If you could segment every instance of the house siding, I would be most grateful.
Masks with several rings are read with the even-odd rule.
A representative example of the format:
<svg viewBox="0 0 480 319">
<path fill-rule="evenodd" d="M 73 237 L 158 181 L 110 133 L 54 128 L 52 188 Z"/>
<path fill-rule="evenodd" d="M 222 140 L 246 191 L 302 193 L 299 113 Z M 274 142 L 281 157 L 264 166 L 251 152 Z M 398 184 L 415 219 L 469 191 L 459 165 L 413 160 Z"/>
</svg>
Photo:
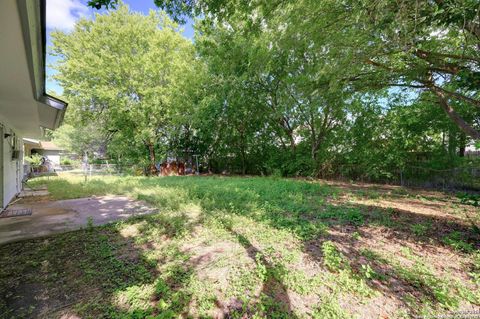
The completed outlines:
<svg viewBox="0 0 480 319">
<path fill-rule="evenodd" d="M 0 136 L 3 140 L 2 160 L 3 166 L 3 185 L 1 185 L 3 194 L 3 198 L 2 209 L 6 207 L 10 202 L 22 189 L 23 165 L 23 156 L 22 152 L 23 148 L 23 142 L 21 137 L 16 134 L 14 130 L 5 125 L 0 123 L 3 128 L 3 134 Z M 16 159 L 12 159 L 14 149 L 20 152 Z M 5 137 L 5 134 L 12 134 L 8 137 Z"/>
<path fill-rule="evenodd" d="M 38 150 L 38 153 L 43 156 L 45 157 L 53 163 L 51 164 L 60 165 L 60 155 L 58 150 Z"/>
</svg>

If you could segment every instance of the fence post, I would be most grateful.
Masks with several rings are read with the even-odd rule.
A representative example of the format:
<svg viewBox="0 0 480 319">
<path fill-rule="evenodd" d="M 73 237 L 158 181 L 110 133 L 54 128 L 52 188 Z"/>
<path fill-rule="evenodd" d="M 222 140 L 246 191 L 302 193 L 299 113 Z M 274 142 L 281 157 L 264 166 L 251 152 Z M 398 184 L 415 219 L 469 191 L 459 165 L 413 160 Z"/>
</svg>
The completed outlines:
<svg viewBox="0 0 480 319">
<path fill-rule="evenodd" d="M 403 175 L 403 170 L 400 170 L 400 183 L 402 187 L 404 186 Z"/>
</svg>

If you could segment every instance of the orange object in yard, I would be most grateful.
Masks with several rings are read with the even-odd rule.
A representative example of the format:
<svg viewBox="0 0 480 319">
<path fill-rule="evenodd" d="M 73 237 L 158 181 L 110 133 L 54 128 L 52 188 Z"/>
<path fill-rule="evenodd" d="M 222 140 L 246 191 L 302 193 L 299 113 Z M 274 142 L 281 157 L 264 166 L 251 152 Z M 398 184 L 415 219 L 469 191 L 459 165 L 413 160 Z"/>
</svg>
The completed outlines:
<svg viewBox="0 0 480 319">
<path fill-rule="evenodd" d="M 160 175 L 163 176 L 185 175 L 185 164 L 182 162 L 178 162 L 174 161 L 172 162 L 168 162 L 164 161 L 160 166 Z"/>
</svg>

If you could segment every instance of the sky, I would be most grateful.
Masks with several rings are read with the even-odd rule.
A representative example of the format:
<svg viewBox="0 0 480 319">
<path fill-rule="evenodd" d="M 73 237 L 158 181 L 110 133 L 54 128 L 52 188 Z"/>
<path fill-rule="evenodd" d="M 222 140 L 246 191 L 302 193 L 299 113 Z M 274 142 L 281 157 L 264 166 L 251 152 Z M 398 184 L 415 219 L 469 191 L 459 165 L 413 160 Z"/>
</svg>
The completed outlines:
<svg viewBox="0 0 480 319">
<path fill-rule="evenodd" d="M 52 44 L 51 42 L 50 33 L 55 30 L 60 30 L 66 32 L 70 32 L 73 28 L 77 20 L 83 17 L 90 19 L 94 19 L 94 14 L 99 11 L 86 6 L 88 0 L 46 0 L 46 16 L 47 38 L 47 55 L 46 60 L 47 64 L 46 71 L 47 75 L 46 84 L 46 92 L 54 92 L 55 95 L 61 95 L 63 91 L 62 87 L 54 80 L 50 77 L 56 72 L 48 65 L 55 63 L 57 58 L 49 54 L 49 48 Z M 158 10 L 154 4 L 154 0 L 123 0 L 124 3 L 128 4 L 131 10 L 148 14 L 150 9 Z M 183 36 L 193 41 L 193 21 L 188 19 L 187 24 L 181 27 L 184 29 Z"/>
</svg>

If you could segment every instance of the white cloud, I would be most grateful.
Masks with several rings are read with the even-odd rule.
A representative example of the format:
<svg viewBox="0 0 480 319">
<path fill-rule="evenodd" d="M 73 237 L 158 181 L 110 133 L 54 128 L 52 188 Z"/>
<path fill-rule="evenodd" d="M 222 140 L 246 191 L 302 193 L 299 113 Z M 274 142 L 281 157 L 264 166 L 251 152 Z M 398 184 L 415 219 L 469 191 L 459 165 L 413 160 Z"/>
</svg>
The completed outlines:
<svg viewBox="0 0 480 319">
<path fill-rule="evenodd" d="M 86 5 L 80 2 L 80 0 L 47 0 L 46 7 L 46 20 L 47 28 L 58 29 L 65 31 L 73 29 L 75 23 L 78 19 L 87 15 L 88 13 L 88 9 Z"/>
</svg>

